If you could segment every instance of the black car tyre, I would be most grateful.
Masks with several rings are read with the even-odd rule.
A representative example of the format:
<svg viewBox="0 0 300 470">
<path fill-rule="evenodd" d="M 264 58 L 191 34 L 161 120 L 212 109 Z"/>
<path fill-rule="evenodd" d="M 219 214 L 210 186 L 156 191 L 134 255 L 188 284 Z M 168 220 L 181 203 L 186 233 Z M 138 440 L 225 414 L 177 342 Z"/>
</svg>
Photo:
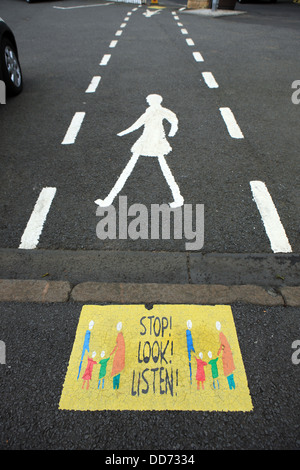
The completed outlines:
<svg viewBox="0 0 300 470">
<path fill-rule="evenodd" d="M 7 94 L 13 95 L 17 95 L 22 91 L 23 85 L 22 73 L 18 58 L 17 52 L 15 46 L 6 38 L 4 38 L 1 43 L 0 48 L 0 64 L 1 76 L 4 81 L 6 85 Z"/>
</svg>

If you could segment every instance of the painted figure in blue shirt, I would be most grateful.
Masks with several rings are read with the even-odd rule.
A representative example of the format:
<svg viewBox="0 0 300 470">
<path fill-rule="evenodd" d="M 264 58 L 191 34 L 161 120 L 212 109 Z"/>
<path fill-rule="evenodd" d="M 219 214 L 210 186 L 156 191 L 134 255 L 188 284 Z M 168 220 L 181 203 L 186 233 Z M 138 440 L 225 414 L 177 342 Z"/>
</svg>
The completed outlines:
<svg viewBox="0 0 300 470">
<path fill-rule="evenodd" d="M 191 332 L 192 324 L 191 320 L 188 320 L 187 323 L 186 337 L 187 341 L 187 348 L 189 360 L 190 379 L 190 383 L 192 383 L 192 379 L 191 360 L 191 352 L 195 352 L 194 346 L 193 345 L 193 341 Z"/>
<path fill-rule="evenodd" d="M 77 380 L 79 378 L 83 360 L 84 356 L 86 351 L 89 352 L 89 345 L 90 341 L 91 331 L 94 325 L 94 321 L 90 321 L 89 325 L 89 329 L 86 331 L 84 341 L 82 353 L 79 368 Z"/>
</svg>

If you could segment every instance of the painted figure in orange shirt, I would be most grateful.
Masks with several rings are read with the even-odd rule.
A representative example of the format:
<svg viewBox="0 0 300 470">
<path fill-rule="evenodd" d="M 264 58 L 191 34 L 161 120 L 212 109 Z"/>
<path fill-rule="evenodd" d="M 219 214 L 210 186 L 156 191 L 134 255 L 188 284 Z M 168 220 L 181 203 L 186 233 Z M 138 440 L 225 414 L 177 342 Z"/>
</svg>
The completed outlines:
<svg viewBox="0 0 300 470">
<path fill-rule="evenodd" d="M 235 384 L 234 380 L 233 373 L 235 369 L 235 366 L 231 349 L 227 339 L 224 334 L 221 330 L 221 324 L 217 320 L 216 325 L 217 330 L 220 331 L 219 335 L 220 347 L 217 354 L 219 356 L 222 351 L 222 356 L 223 370 L 224 374 L 227 378 L 228 384 L 230 389 L 235 389 Z"/>
<path fill-rule="evenodd" d="M 120 372 L 124 369 L 125 365 L 125 343 L 123 334 L 121 330 L 122 328 L 122 324 L 120 321 L 117 325 L 117 331 L 119 332 L 116 339 L 116 346 L 110 354 L 111 357 L 114 353 L 114 357 L 111 375 L 113 378 L 113 389 L 119 389 L 120 377 Z"/>
</svg>

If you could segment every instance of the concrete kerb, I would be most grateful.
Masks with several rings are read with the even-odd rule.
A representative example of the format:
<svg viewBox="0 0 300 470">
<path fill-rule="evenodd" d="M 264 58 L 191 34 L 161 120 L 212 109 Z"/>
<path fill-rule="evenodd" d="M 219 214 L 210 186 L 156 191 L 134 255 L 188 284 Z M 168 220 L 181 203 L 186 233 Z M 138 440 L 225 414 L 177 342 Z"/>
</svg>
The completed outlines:
<svg viewBox="0 0 300 470">
<path fill-rule="evenodd" d="M 300 307 L 300 287 L 283 287 L 275 290 L 253 285 L 225 285 L 161 284 L 149 283 L 145 284 L 131 283 L 122 283 L 84 282 L 74 285 L 65 281 L 27 280 L 4 279 L 0 281 L 0 302 L 31 302 L 35 303 L 74 302 L 87 303 L 91 302 L 100 303 L 135 304 L 145 303 L 188 304 L 216 305 L 223 304 L 228 305 L 238 302 L 266 306 L 287 306 Z"/>
<path fill-rule="evenodd" d="M 242 15 L 247 13 L 246 11 L 232 10 L 225 10 L 219 9 L 215 11 L 211 9 L 206 9 L 202 8 L 204 9 L 197 9 L 181 10 L 179 13 L 196 15 L 209 18 L 218 18 L 226 16 L 235 16 Z"/>
</svg>

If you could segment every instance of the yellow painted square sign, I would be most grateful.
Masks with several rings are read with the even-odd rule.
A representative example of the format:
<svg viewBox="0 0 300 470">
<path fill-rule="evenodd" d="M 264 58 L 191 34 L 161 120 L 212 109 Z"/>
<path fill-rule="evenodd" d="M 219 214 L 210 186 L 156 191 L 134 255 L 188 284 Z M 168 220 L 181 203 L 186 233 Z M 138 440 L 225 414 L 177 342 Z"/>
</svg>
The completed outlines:
<svg viewBox="0 0 300 470">
<path fill-rule="evenodd" d="M 172 410 L 225 411 L 251 411 L 253 407 L 230 305 L 228 306 L 156 305 L 150 311 L 143 305 L 119 305 L 99 306 L 87 305 L 82 309 L 62 392 L 59 408 L 63 410 Z"/>
</svg>

